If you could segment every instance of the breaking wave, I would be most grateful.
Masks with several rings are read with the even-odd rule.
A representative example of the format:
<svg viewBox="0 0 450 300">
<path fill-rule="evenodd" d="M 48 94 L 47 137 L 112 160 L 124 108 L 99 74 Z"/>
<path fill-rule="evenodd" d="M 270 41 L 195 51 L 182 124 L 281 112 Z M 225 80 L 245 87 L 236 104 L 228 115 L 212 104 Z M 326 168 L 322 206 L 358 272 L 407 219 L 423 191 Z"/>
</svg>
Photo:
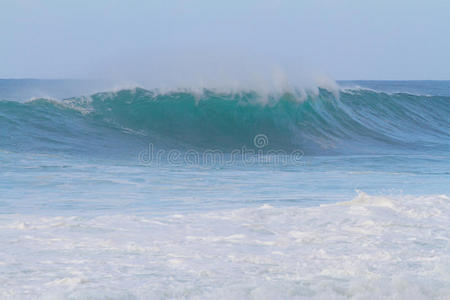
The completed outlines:
<svg viewBox="0 0 450 300">
<path fill-rule="evenodd" d="M 0 148 L 9 151 L 64 152 L 89 153 L 93 151 L 119 149 L 126 151 L 150 142 L 162 148 L 211 148 L 229 151 L 237 147 L 253 146 L 253 138 L 260 133 L 268 137 L 267 149 L 301 149 L 306 155 L 389 153 L 401 151 L 447 151 L 450 147 L 450 96 L 426 96 L 397 93 L 392 94 L 363 89 L 344 89 L 337 93 L 324 89 L 319 89 L 315 92 L 294 91 L 276 94 L 263 95 L 254 91 L 228 92 L 205 90 L 199 92 L 180 90 L 163 93 L 153 90 L 136 88 L 94 94 L 88 97 L 80 97 L 62 100 L 36 99 L 23 103 L 12 101 L 0 101 Z"/>
</svg>

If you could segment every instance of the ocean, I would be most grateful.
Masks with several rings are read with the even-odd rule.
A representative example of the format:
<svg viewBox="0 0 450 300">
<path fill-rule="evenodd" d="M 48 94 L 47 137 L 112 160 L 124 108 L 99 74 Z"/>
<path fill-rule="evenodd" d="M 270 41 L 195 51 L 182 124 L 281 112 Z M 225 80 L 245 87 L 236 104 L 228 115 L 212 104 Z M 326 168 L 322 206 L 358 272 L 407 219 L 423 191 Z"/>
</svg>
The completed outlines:
<svg viewBox="0 0 450 300">
<path fill-rule="evenodd" d="M 0 299 L 450 299 L 450 81 L 339 81 L 333 87 L 295 88 L 279 91 L 186 88 L 162 90 L 137 87 L 121 89 L 108 87 L 108 82 L 41 80 L 0 80 L 0 250 Z"/>
</svg>

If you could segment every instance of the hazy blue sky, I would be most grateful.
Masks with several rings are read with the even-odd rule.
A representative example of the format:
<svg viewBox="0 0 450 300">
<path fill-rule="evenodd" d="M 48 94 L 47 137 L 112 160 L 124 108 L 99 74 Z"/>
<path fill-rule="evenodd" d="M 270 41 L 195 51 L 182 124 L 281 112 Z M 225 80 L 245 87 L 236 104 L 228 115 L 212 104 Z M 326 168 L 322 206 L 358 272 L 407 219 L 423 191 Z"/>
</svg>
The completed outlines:
<svg viewBox="0 0 450 300">
<path fill-rule="evenodd" d="M 215 1 L 209 0 L 116 1 L 112 0 L 0 0 L 0 78 L 30 77 L 39 78 L 113 78 L 132 79 L 201 76 L 210 77 L 220 74 L 262 73 L 274 69 L 287 70 L 288 75 L 312 72 L 328 75 L 335 79 L 450 79 L 450 1 L 384 0 L 294 0 L 290 1 L 240 0 Z"/>
</svg>

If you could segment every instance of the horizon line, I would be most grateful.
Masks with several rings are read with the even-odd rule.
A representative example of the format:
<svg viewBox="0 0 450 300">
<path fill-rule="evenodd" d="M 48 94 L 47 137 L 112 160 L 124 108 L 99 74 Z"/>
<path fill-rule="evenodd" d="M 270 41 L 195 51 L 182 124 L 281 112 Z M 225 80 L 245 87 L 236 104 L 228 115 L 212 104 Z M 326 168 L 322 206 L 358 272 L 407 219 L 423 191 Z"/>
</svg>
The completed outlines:
<svg viewBox="0 0 450 300">
<path fill-rule="evenodd" d="M 9 78 L 0 78 L 0 80 L 31 80 L 54 81 L 116 81 L 118 80 L 112 79 L 90 78 L 43 78 L 21 77 L 11 77 Z M 362 81 L 393 81 L 391 82 L 400 81 L 450 81 L 450 77 L 449 79 L 332 79 L 337 82 Z M 124 80 L 119 80 L 122 81 L 126 81 Z"/>
</svg>

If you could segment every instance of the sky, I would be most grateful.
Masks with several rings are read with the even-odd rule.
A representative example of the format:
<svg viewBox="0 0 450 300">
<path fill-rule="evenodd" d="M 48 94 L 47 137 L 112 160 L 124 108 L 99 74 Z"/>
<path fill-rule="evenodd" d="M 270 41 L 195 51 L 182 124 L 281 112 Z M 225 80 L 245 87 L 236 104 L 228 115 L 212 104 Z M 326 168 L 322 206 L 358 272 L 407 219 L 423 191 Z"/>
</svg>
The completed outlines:
<svg viewBox="0 0 450 300">
<path fill-rule="evenodd" d="M 0 78 L 82 78 L 136 80 L 148 80 L 156 85 L 185 80 L 242 80 L 246 77 L 268 76 L 274 79 L 273 73 L 296 79 L 311 76 L 325 76 L 336 80 L 353 79 L 395 80 L 400 79 L 450 79 L 450 1 L 385 0 L 272 0 L 230 0 L 224 1 L 202 0 L 129 0 L 125 1 L 109 0 L 0 0 Z"/>
</svg>

